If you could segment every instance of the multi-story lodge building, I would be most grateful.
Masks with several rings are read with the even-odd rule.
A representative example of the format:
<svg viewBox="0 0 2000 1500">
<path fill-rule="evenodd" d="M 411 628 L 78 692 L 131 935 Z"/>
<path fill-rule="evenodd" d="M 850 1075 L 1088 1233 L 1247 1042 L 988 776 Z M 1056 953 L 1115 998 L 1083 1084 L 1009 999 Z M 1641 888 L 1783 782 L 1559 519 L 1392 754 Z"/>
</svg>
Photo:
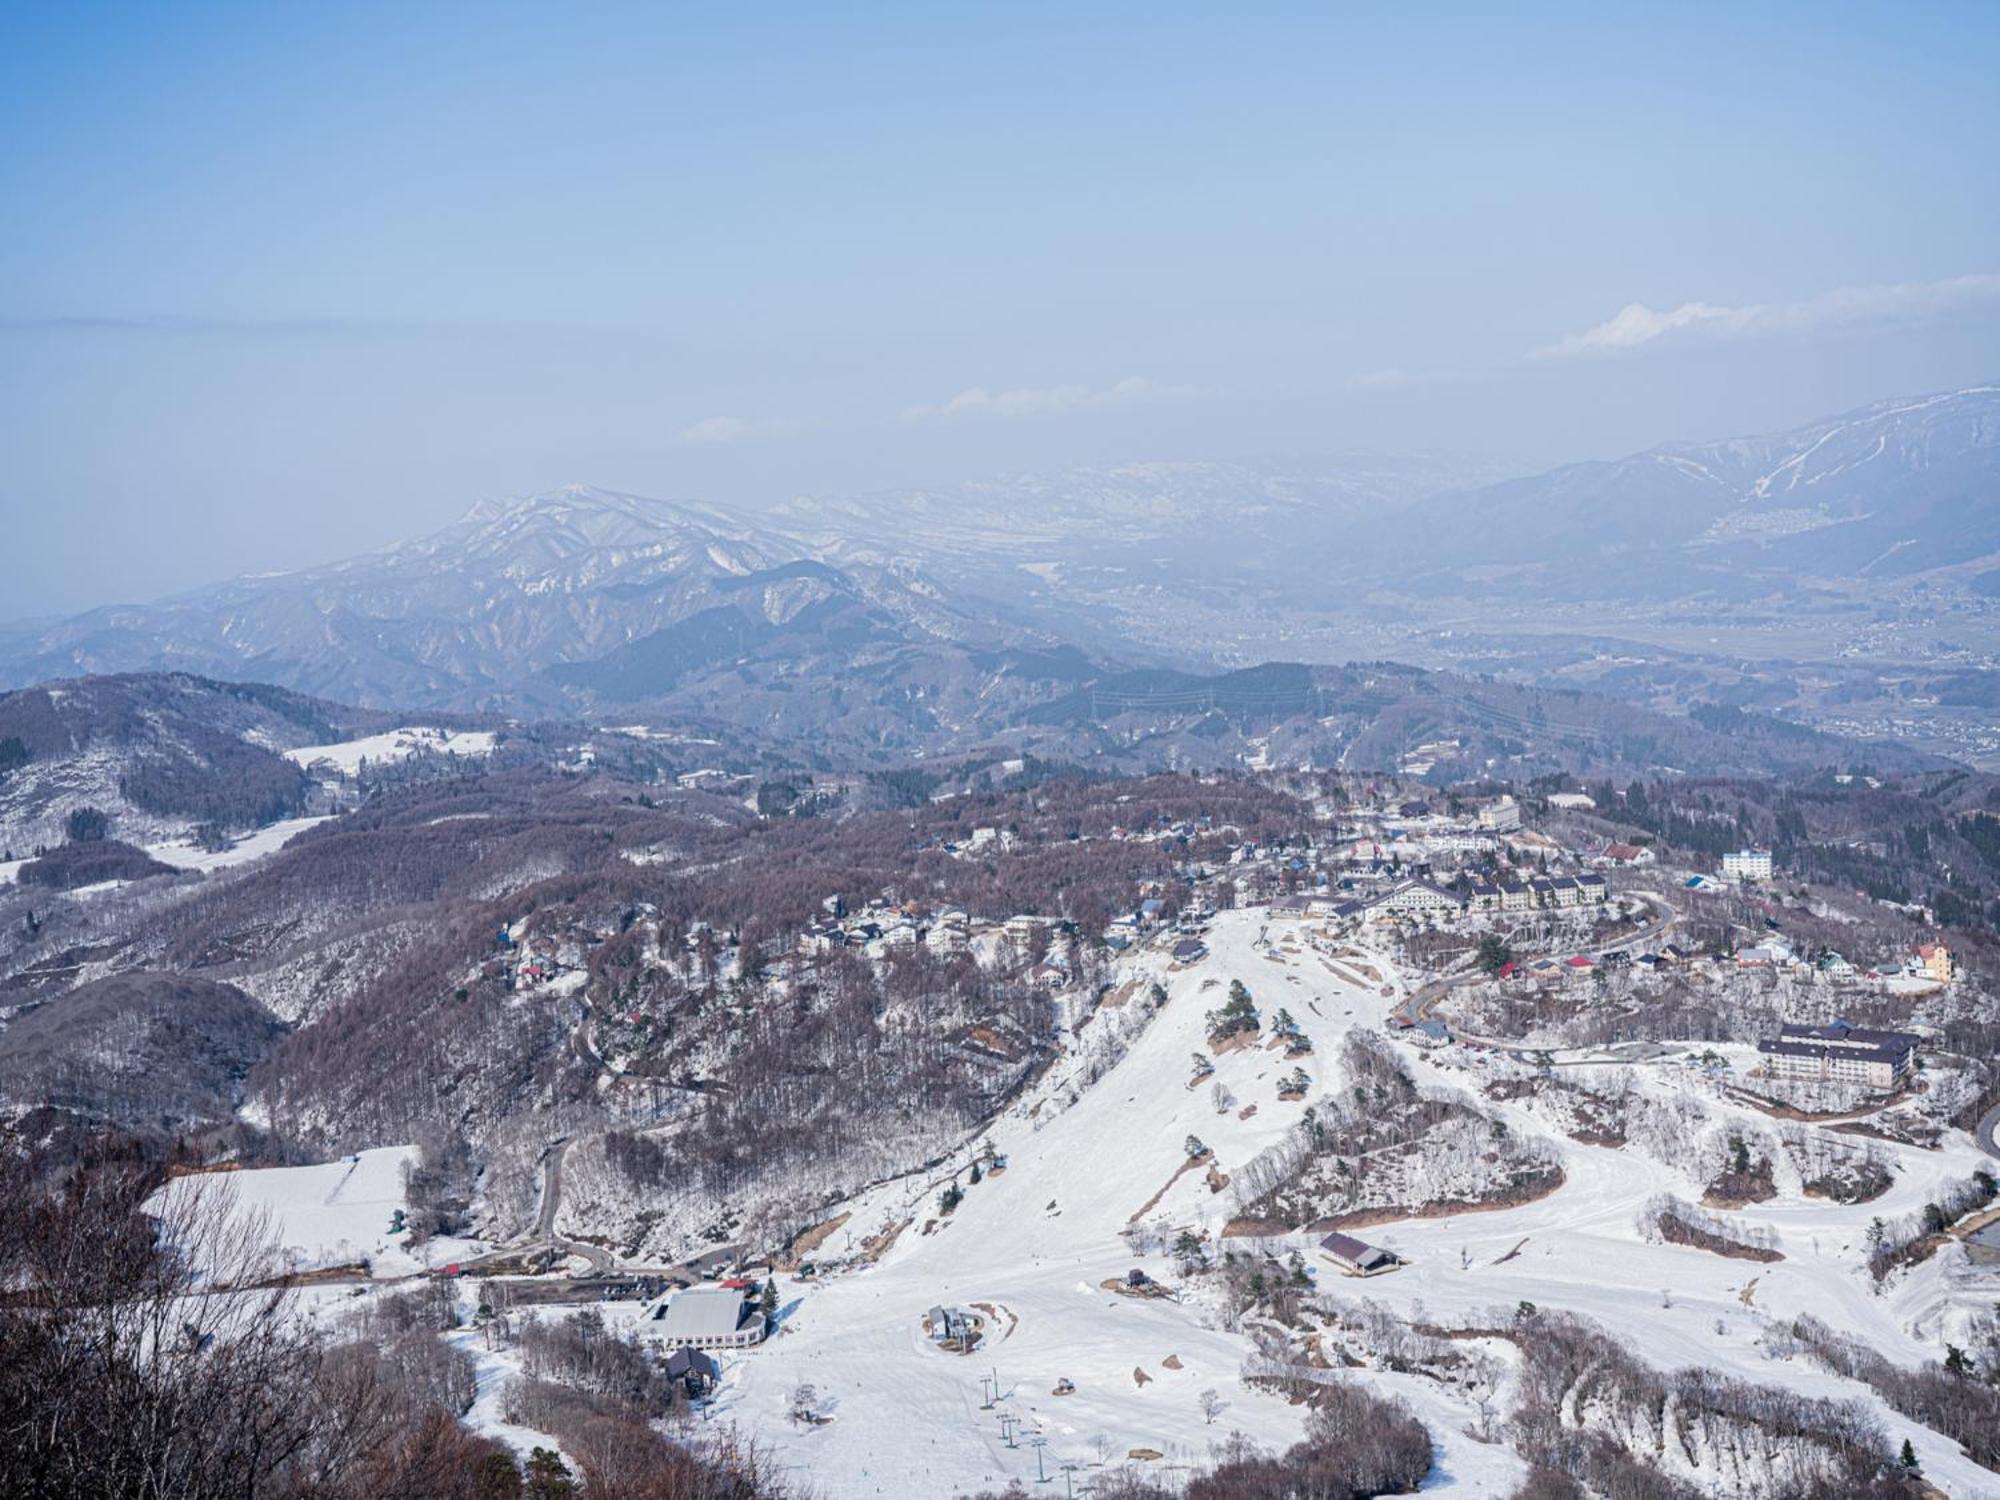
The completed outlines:
<svg viewBox="0 0 2000 1500">
<path fill-rule="evenodd" d="M 1750 880 L 1769 881 L 1773 875 L 1773 863 L 1771 851 L 1767 849 L 1747 848 L 1725 853 L 1722 858 L 1722 872 L 1726 877 L 1737 880 Z"/>
<path fill-rule="evenodd" d="M 1908 1080 L 1914 1069 L 1919 1037 L 1909 1033 L 1856 1027 L 1841 1019 L 1822 1026 L 1783 1024 L 1778 1038 L 1760 1040 L 1757 1045 L 1768 1073 L 1777 1078 L 1857 1084 L 1878 1091 L 1890 1091 Z"/>
</svg>

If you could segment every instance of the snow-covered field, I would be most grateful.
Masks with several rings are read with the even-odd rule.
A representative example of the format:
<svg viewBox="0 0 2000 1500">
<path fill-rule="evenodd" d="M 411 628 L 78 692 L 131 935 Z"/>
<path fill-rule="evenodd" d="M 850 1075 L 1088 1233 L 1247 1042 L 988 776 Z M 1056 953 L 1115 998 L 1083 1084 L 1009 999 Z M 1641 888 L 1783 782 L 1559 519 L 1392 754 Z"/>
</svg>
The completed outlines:
<svg viewBox="0 0 2000 1500">
<path fill-rule="evenodd" d="M 343 742 L 286 750 L 286 757 L 305 769 L 331 769 L 345 776 L 355 775 L 364 759 L 373 762 L 403 760 L 424 750 L 478 758 L 492 753 L 496 735 L 487 731 L 454 731 L 433 727 L 411 726 Z"/>
<path fill-rule="evenodd" d="M 180 840 L 150 845 L 145 851 L 154 859 L 177 868 L 207 871 L 243 864 L 276 852 L 299 833 L 330 820 L 325 817 L 307 817 L 281 821 L 265 826 L 238 840 L 229 849 L 218 851 L 204 850 L 190 841 Z"/>
<path fill-rule="evenodd" d="M 266 1228 L 278 1249 L 283 1270 L 306 1271 L 348 1266 L 366 1260 L 374 1278 L 400 1277 L 459 1258 L 467 1249 L 463 1241 L 433 1240 L 414 1255 L 405 1248 L 406 1235 L 390 1233 L 392 1211 L 405 1205 L 403 1167 L 417 1155 L 414 1147 L 390 1147 L 366 1151 L 325 1164 L 194 1175 L 173 1179 L 152 1202 L 157 1211 L 179 1194 L 217 1195 L 228 1203 L 244 1228 Z"/>
<path fill-rule="evenodd" d="M 1038 1477 L 1037 1433 L 1047 1471 L 1150 1448 L 1162 1469 L 1205 1457 L 1210 1442 L 1235 1429 L 1276 1448 L 1298 1438 L 1302 1412 L 1238 1382 L 1250 1341 L 1189 1300 L 1135 1300 L 1101 1288 L 1136 1265 L 1172 1285 L 1177 1279 L 1165 1257 L 1135 1258 L 1119 1231 L 1173 1179 L 1145 1219 L 1215 1234 L 1231 1214 L 1231 1199 L 1182 1166 L 1186 1136 L 1198 1134 L 1228 1173 L 1280 1138 L 1303 1106 L 1278 1102 L 1275 1083 L 1291 1066 L 1264 1048 L 1218 1056 L 1216 1078 L 1236 1095 L 1236 1109 L 1217 1115 L 1207 1082 L 1190 1090 L 1190 1060 L 1229 978 L 1241 977 L 1266 1013 L 1284 1005 L 1314 1041 L 1313 1068 L 1327 1067 L 1350 1026 L 1379 1026 L 1394 1000 L 1341 979 L 1304 943 L 1268 950 L 1262 913 L 1240 911 L 1213 924 L 1209 960 L 1180 973 L 1146 958 L 1171 997 L 1116 1066 L 1062 1109 L 1073 1080 L 1066 1062 L 989 1133 L 1009 1167 L 973 1187 L 948 1219 L 935 1206 L 943 1175 L 885 1186 L 848 1206 L 852 1216 L 820 1251 L 835 1259 L 885 1224 L 912 1221 L 877 1265 L 785 1287 L 791 1308 L 778 1335 L 757 1350 L 729 1357 L 715 1415 L 756 1431 L 827 1498 L 952 1494 Z M 1861 1266 L 1860 1238 L 1869 1219 L 1917 1209 L 1938 1185 L 1985 1161 L 1963 1136 L 1942 1152 L 1893 1147 L 1900 1174 L 1884 1198 L 1856 1208 L 1786 1196 L 1741 1214 L 1778 1231 L 1786 1260 L 1766 1265 L 1641 1240 L 1635 1219 L 1655 1193 L 1701 1193 L 1678 1169 L 1635 1151 L 1586 1146 L 1559 1135 L 1527 1108 L 1490 1105 L 1514 1130 L 1552 1137 L 1564 1155 L 1568 1181 L 1552 1196 L 1513 1209 L 1391 1224 L 1361 1232 L 1412 1262 L 1390 1275 L 1349 1281 L 1309 1253 L 1322 1286 L 1341 1298 L 1376 1298 L 1407 1318 L 1511 1309 L 1522 1301 L 1583 1312 L 1632 1338 L 1640 1355 L 1657 1365 L 1721 1367 L 1747 1379 L 1873 1404 L 1896 1439 L 1911 1434 L 1928 1475 L 1955 1496 L 2000 1495 L 2000 1482 L 1879 1404 L 1866 1388 L 1758 1347 L 1765 1318 L 1811 1312 L 1903 1361 L 1936 1360 L 1956 1318 L 2000 1294 L 2000 1278 L 1970 1270 L 1953 1249 L 1877 1294 Z M 1363 1376 L 1411 1401 L 1440 1446 L 1429 1490 L 1479 1496 L 1507 1494 L 1521 1473 L 1514 1454 L 1464 1435 L 1474 1408 L 1421 1378 Z M 997 1334 L 971 1358 L 937 1352 L 920 1332 L 922 1314 L 936 1302 L 1000 1309 Z M 794 1386 L 814 1385 L 833 1421 L 804 1430 L 784 1420 Z M 1706 1089 L 1684 1068 L 1639 1069 L 1648 1089 Z M 1214 1387 L 1227 1404 L 1212 1426 L 1204 1424 L 1197 1396 Z M 1018 1448 L 1001 1441 L 1001 1413 L 1022 1424 Z M 1000 1396 L 987 1410 L 980 1377 L 997 1371 Z M 1372 962 L 1396 990 L 1402 983 L 1380 954 Z M 1065 1377 L 1076 1393 L 1051 1394 Z"/>
</svg>

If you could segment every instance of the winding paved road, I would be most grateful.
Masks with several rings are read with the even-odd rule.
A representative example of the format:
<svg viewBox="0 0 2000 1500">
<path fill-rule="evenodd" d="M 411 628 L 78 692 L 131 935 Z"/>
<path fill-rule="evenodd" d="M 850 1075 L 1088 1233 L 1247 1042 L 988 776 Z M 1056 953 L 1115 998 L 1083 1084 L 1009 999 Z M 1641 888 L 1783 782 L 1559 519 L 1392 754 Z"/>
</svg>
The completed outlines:
<svg viewBox="0 0 2000 1500">
<path fill-rule="evenodd" d="M 1996 1139 L 1996 1128 L 2000 1128 L 2000 1105 L 1995 1105 L 1978 1123 L 1974 1132 L 1975 1141 L 1981 1150 L 1994 1157 L 2000 1158 L 2000 1139 Z"/>
<path fill-rule="evenodd" d="M 556 1142 L 543 1161 L 543 1188 L 535 1235 L 536 1244 L 528 1247 L 546 1246 L 560 1255 L 576 1255 L 586 1260 L 594 1272 L 601 1273 L 614 1269 L 615 1260 L 611 1253 L 598 1246 L 562 1238 L 555 1233 L 554 1223 L 560 1204 L 563 1164 L 568 1150 L 574 1142 L 570 1137 Z"/>
</svg>

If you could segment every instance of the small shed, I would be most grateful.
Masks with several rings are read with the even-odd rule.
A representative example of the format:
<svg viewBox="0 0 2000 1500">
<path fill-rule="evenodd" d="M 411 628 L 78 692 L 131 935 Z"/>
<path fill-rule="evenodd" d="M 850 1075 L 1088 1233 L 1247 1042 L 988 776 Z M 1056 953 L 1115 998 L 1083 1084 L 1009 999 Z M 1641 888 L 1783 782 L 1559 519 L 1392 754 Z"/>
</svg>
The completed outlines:
<svg viewBox="0 0 2000 1500">
<path fill-rule="evenodd" d="M 1325 1236 L 1320 1245 L 1321 1251 L 1337 1266 L 1349 1275 L 1368 1276 L 1391 1270 L 1402 1264 L 1401 1260 L 1390 1251 L 1366 1243 L 1342 1232 L 1336 1231 Z"/>
</svg>

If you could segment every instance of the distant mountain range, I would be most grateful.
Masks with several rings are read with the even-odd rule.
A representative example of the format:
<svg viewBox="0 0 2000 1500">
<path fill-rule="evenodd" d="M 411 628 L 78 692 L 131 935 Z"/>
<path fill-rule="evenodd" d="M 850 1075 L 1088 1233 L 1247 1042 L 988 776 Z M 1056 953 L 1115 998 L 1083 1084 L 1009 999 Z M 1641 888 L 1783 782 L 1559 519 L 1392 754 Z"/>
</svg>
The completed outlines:
<svg viewBox="0 0 2000 1500">
<path fill-rule="evenodd" d="M 246 577 L 149 605 L 104 607 L 47 627 L 0 633 L 0 680 L 29 681 L 73 673 L 174 670 L 283 683 L 307 692 L 364 704 L 556 712 L 598 693 L 617 701 L 669 692 L 688 676 L 749 655 L 784 654 L 802 666 L 821 651 L 847 659 L 882 641 L 918 647 L 1046 642 L 996 609 L 948 595 L 905 563 L 821 564 L 804 542 L 750 517 L 574 486 L 505 505 L 481 505 L 444 530 L 386 551 L 300 572 Z"/>
<path fill-rule="evenodd" d="M 1949 393 L 1885 401 L 1780 434 L 1696 444 L 1670 444 L 1622 460 L 1577 464 L 1464 492 L 1437 494 L 1410 508 L 1399 520 L 1424 543 L 1422 562 L 1462 569 L 1494 565 L 1537 572 L 1534 584 L 1569 597 L 1616 588 L 1728 588 L 1732 578 L 1764 588 L 1805 579 L 1899 576 L 1986 560 L 2000 553 L 2000 384 Z M 1517 570 L 1508 586 L 1523 586 Z"/>
<path fill-rule="evenodd" d="M 1766 594 L 1824 580 L 1955 569 L 1976 586 L 2000 554 L 2000 386 L 1880 403 L 1785 434 L 1660 448 L 1631 458 L 1509 478 L 1472 460 L 1351 458 L 1305 467 L 1183 463 L 1094 468 L 959 487 L 793 502 L 761 515 L 580 487 L 475 509 L 455 524 L 402 546 L 300 572 L 242 578 L 151 604 L 99 608 L 60 622 L 0 627 L 0 686 L 82 674 L 172 671 L 274 683 L 328 700 L 412 710 L 715 723 L 744 740 L 875 759 L 934 753 L 1031 726 L 1081 728 L 1060 704 L 1131 700 L 1092 686 L 1132 672 L 1213 673 L 1231 658 L 1177 622 L 1197 600 L 1213 619 L 1240 598 L 1276 612 L 1332 609 L 1384 576 L 1446 596 L 1502 591 L 1512 600 Z M 1113 738 L 1181 732 L 1156 717 Z"/>
</svg>

